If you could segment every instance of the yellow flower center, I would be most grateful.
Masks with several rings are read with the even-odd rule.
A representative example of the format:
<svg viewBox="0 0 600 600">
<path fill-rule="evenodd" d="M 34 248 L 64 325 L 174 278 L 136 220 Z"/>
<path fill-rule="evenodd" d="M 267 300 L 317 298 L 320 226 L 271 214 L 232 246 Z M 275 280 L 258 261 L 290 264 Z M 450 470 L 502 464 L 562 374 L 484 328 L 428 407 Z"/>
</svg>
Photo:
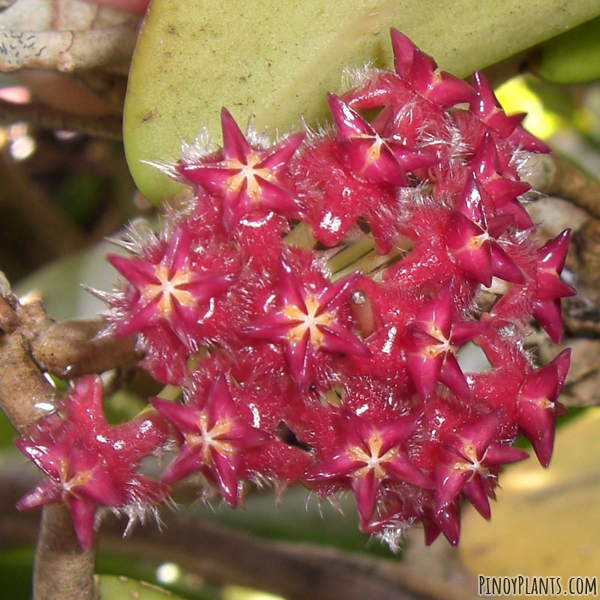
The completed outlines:
<svg viewBox="0 0 600 600">
<path fill-rule="evenodd" d="M 197 424 L 200 431 L 200 435 L 193 433 L 185 434 L 185 441 L 193 448 L 200 448 L 203 462 L 208 465 L 212 463 L 212 459 L 210 451 L 211 448 L 223 456 L 230 457 L 234 452 L 234 448 L 229 441 L 217 439 L 227 434 L 231 428 L 231 423 L 230 419 L 223 418 L 218 420 L 211 429 L 208 425 L 208 415 L 204 412 L 200 412 L 197 419 Z"/>
<path fill-rule="evenodd" d="M 321 345 L 323 341 L 323 334 L 318 326 L 328 326 L 336 319 L 333 315 L 327 312 L 317 315 L 319 308 L 319 304 L 316 298 L 311 295 L 306 299 L 305 303 L 307 314 L 297 307 L 293 305 L 289 305 L 284 308 L 284 313 L 290 321 L 299 321 L 299 324 L 289 330 L 288 337 L 291 342 L 295 342 L 300 341 L 308 329 L 311 342 L 317 347 Z"/>
<path fill-rule="evenodd" d="M 428 346 L 423 353 L 427 358 L 434 358 L 440 354 L 448 352 L 456 353 L 456 349 L 444 335 L 439 327 L 433 323 L 431 323 L 428 332 L 432 337 L 439 341 L 439 343 Z"/>
<path fill-rule="evenodd" d="M 366 465 L 357 469 L 350 475 L 354 478 L 364 477 L 373 469 L 374 475 L 380 480 L 384 479 L 386 475 L 385 470 L 381 465 L 392 460 L 398 456 L 398 449 L 392 448 L 382 455 L 380 455 L 381 449 L 383 442 L 378 432 L 373 432 L 370 437 L 368 443 L 368 452 L 361 446 L 353 446 L 348 449 L 348 454 L 353 460 L 364 463 Z"/>
<path fill-rule="evenodd" d="M 477 457 L 477 451 L 473 443 L 466 443 L 463 448 L 463 454 L 469 461 L 458 461 L 454 463 L 453 470 L 462 473 L 471 471 L 471 478 L 476 474 L 484 475 L 489 470 L 481 464 L 486 460 L 487 449 L 480 461 Z"/>
<path fill-rule="evenodd" d="M 226 192 L 238 192 L 245 181 L 247 182 L 247 193 L 253 201 L 257 201 L 261 194 L 261 189 L 256 177 L 258 176 L 267 181 L 272 181 L 276 179 L 275 175 L 269 169 L 263 168 L 255 168 L 255 165 L 260 161 L 260 157 L 256 153 L 251 153 L 246 157 L 247 163 L 245 164 L 237 159 L 229 159 L 225 160 L 225 167 L 229 169 L 239 169 L 239 173 L 237 173 L 228 179 L 226 183 Z"/>
<path fill-rule="evenodd" d="M 158 310 L 163 318 L 167 318 L 172 311 L 172 297 L 174 297 L 181 305 L 192 306 L 195 301 L 192 293 L 179 287 L 190 283 L 192 276 L 192 272 L 185 270 L 177 271 L 172 278 L 168 278 L 168 270 L 166 266 L 161 264 L 156 266 L 155 271 L 155 276 L 159 282 L 158 284 L 149 284 L 143 289 L 142 294 L 145 299 L 152 300 L 160 295 L 158 306 Z"/>
</svg>

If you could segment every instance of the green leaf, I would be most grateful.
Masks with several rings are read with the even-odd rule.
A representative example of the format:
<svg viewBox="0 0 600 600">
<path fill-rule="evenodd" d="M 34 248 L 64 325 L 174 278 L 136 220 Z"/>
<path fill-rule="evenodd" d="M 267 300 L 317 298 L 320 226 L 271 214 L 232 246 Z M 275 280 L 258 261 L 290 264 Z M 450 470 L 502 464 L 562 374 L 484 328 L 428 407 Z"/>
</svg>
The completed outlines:
<svg viewBox="0 0 600 600">
<path fill-rule="evenodd" d="M 392 25 L 411 37 L 421 48 L 435 57 L 441 67 L 462 76 L 496 62 L 600 14 L 598 0 L 476 0 L 349 0 L 342 2 L 307 0 L 300 2 L 241 0 L 153 0 L 142 30 L 132 64 L 124 115 L 124 142 L 130 170 L 142 193 L 155 204 L 183 189 L 156 168 L 142 161 L 172 162 L 179 157 L 181 140 L 191 143 L 204 124 L 215 140 L 220 140 L 219 113 L 224 105 L 242 125 L 250 118 L 260 132 L 267 127 L 271 134 L 299 127 L 301 114 L 310 126 L 326 118 L 325 92 L 338 91 L 343 68 L 362 68 L 368 61 L 379 67 L 392 67 L 392 57 L 388 31 Z"/>
<path fill-rule="evenodd" d="M 596 18 L 580 26 L 553 39 L 542 47 L 542 58 L 536 74 L 550 82 L 565 84 L 584 83 L 600 78 L 600 18 Z"/>
<path fill-rule="evenodd" d="M 376 540 L 371 540 L 359 531 L 355 503 L 351 495 L 340 497 L 338 507 L 334 507 L 326 500 L 320 500 L 312 493 L 300 486 L 293 486 L 285 491 L 280 501 L 276 503 L 272 491 L 258 492 L 251 494 L 245 499 L 243 508 L 232 509 L 224 503 L 214 507 L 195 505 L 179 510 L 197 514 L 206 521 L 213 522 L 239 530 L 243 530 L 266 539 L 299 543 L 307 543 L 333 547 L 350 552 L 365 552 L 390 558 L 393 554 L 386 545 Z"/>
<path fill-rule="evenodd" d="M 118 577 L 109 575 L 100 575 L 95 577 L 97 578 L 98 594 L 98 600 L 130 600 L 133 598 L 140 600 L 182 600 L 181 596 L 176 596 L 168 591 L 148 583 L 127 578 L 122 576 Z"/>
</svg>

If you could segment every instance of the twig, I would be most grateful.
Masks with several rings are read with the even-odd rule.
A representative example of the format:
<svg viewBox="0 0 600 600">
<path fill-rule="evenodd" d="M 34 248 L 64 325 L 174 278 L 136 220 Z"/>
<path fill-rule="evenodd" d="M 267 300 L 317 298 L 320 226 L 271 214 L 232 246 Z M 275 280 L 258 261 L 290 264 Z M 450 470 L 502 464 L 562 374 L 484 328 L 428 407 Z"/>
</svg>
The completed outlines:
<svg viewBox="0 0 600 600">
<path fill-rule="evenodd" d="M 65 504 L 53 504 L 44 507 L 35 557 L 33 583 L 33 600 L 93 600 L 97 597 L 94 576 L 94 572 L 96 553 L 94 549 L 83 552 L 74 532 L 71 514 Z"/>
<path fill-rule="evenodd" d="M 31 356 L 28 340 L 28 327 L 35 323 L 45 324 L 47 318 L 39 302 L 22 307 L 13 295 L 4 296 L 1 306 L 3 330 L 0 339 L 0 407 L 14 427 L 22 434 L 44 413 L 44 405 L 52 405 L 54 401 L 54 391 Z M 70 512 L 64 504 L 44 506 L 36 554 L 34 572 L 34 600 L 60 599 L 65 600 L 93 600 L 95 596 L 94 569 L 96 553 L 94 549 L 83 551 L 74 533 Z"/>
<path fill-rule="evenodd" d="M 23 121 L 43 129 L 75 131 L 99 138 L 118 141 L 122 140 L 122 127 L 121 118 L 114 116 L 92 117 L 81 116 L 63 112 L 40 103 L 24 104 L 17 104 L 0 100 L 0 124 L 9 124 Z"/>
<path fill-rule="evenodd" d="M 129 63 L 136 42 L 138 21 L 133 19 L 110 27 L 86 30 L 28 31 L 10 29 L 0 31 L 0 42 L 7 51 L 0 54 L 0 72 L 11 72 L 24 68 L 35 68 L 56 69 L 64 72 L 101 67 L 112 67 L 122 72 Z"/>
<path fill-rule="evenodd" d="M 77 320 L 62 322 L 56 322 L 46 317 L 46 323 L 41 327 L 37 327 L 28 338 L 32 355 L 37 364 L 45 371 L 62 378 L 72 378 L 91 373 L 99 373 L 114 368 L 127 366 L 140 360 L 142 354 L 136 348 L 136 339 L 133 335 L 124 339 L 117 339 L 111 336 L 99 335 L 106 324 L 101 320 Z"/>
<path fill-rule="evenodd" d="M 585 210 L 594 217 L 600 218 L 600 182 L 571 161 L 555 153 L 551 156 L 540 158 L 542 168 L 537 171 L 540 180 L 535 182 L 534 187 L 547 194 L 562 197 Z"/>
</svg>

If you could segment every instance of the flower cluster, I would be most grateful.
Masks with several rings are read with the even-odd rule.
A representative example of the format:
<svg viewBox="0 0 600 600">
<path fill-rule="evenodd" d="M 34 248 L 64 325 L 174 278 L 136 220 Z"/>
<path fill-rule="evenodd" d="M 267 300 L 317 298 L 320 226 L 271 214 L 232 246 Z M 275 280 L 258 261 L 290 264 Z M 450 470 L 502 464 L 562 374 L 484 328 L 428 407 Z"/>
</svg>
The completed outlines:
<svg viewBox="0 0 600 600">
<path fill-rule="evenodd" d="M 251 482 L 282 487 L 298 480 L 324 498 L 349 490 L 355 495 L 361 530 L 393 543 L 407 526 L 421 521 L 429 544 L 441 533 L 455 546 L 459 538 L 459 503 L 465 498 L 487 519 L 501 467 L 528 456 L 512 446 L 520 432 L 528 439 L 543 466 L 550 462 L 559 395 L 569 366 L 568 350 L 540 369 L 522 346 L 532 317 L 556 343 L 562 335 L 560 299 L 575 292 L 560 279 L 570 237 L 567 231 L 537 250 L 534 241 L 535 227 L 521 202 L 531 187 L 519 177 L 528 154 L 550 150 L 521 127 L 522 115 L 506 116 L 481 73 L 475 74 L 471 85 L 439 70 L 435 62 L 398 31 L 391 30 L 396 72 L 373 70 L 357 75 L 355 87 L 341 96 L 327 95 L 334 127 L 289 135 L 273 144 L 252 132 L 245 136 L 225 108 L 222 113 L 223 148 L 189 146 L 177 163 L 162 168 L 194 191 L 188 210 L 168 217 L 161 233 L 149 235 L 131 256 L 108 257 L 125 280 L 119 292 L 109 299 L 109 319 L 114 335 L 138 334 L 146 354 L 141 364 L 159 381 L 182 387 L 185 399 L 179 403 L 150 399 L 157 415 L 169 422 L 179 450 L 157 485 L 167 485 L 194 472 L 202 473 L 206 486 L 235 507 Z M 112 480 L 102 496 L 91 483 L 103 464 L 111 478 L 117 472 L 114 441 L 105 446 L 70 440 L 70 413 L 54 435 L 54 425 L 39 425 L 39 432 L 20 445 L 52 479 L 20 502 L 24 508 L 63 496 L 71 506 L 121 505 L 132 481 L 154 501 L 157 495 L 129 467 L 120 487 Z M 459 351 L 467 344 L 479 346 L 490 368 L 466 372 Z M 39 448 L 69 445 L 69 454 L 48 457 Z M 135 450 L 135 458 L 163 441 L 156 435 Z"/>
</svg>

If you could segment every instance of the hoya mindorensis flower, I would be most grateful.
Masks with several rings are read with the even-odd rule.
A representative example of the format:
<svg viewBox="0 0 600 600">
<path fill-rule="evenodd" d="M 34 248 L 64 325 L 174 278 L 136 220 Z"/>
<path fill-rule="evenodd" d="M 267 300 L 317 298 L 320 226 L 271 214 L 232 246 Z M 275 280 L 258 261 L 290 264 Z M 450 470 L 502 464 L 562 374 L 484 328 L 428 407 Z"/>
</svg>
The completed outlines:
<svg viewBox="0 0 600 600">
<path fill-rule="evenodd" d="M 137 334 L 145 355 L 142 364 L 157 380 L 184 388 L 183 401 L 150 400 L 160 416 L 168 422 L 179 451 L 158 485 L 167 485 L 194 472 L 202 475 L 203 484 L 235 507 L 251 483 L 281 487 L 299 481 L 324 498 L 347 490 L 355 495 L 361 530 L 394 542 L 409 524 L 423 523 L 427 544 L 442 533 L 453 546 L 459 542 L 459 503 L 466 499 L 487 519 L 502 465 L 525 459 L 527 452 L 512 447 L 519 433 L 529 439 L 542 465 L 549 464 L 560 395 L 569 365 L 568 350 L 541 368 L 523 348 L 530 323 L 538 324 L 557 343 L 562 335 L 560 299 L 576 293 L 560 279 L 568 247 L 568 230 L 538 249 L 534 225 L 523 205 L 531 186 L 521 179 L 526 155 L 550 150 L 521 126 L 522 115 L 506 116 L 481 72 L 475 74 L 471 85 L 443 72 L 404 35 L 392 29 L 395 71 L 370 70 L 342 95 L 327 95 L 333 125 L 326 129 L 288 135 L 272 143 L 250 130 L 245 136 L 227 110 L 222 111 L 223 148 L 188 149 L 177 163 L 162 167 L 171 176 L 190 187 L 193 198 L 184 212 L 167 215 L 164 228 L 130 255 L 108 257 L 123 278 L 118 292 L 108 298 L 110 330 L 116 335 Z M 128 501 L 127 488 L 110 479 L 114 448 L 92 460 L 85 440 L 67 444 L 44 426 L 19 446 L 49 475 L 49 481 L 21 502 L 22 508 L 63 497 L 75 512 L 93 513 L 98 503 L 119 507 Z M 477 345 L 490 363 L 486 370 L 468 370 L 459 356 L 466 343 Z M 96 492 L 94 477 L 109 478 L 102 494 Z M 132 470 L 127 474 L 142 491 L 146 486 Z M 88 544 L 89 525 L 80 525 L 82 543 Z M 60 448 L 39 454 L 39 446 Z"/>
</svg>

